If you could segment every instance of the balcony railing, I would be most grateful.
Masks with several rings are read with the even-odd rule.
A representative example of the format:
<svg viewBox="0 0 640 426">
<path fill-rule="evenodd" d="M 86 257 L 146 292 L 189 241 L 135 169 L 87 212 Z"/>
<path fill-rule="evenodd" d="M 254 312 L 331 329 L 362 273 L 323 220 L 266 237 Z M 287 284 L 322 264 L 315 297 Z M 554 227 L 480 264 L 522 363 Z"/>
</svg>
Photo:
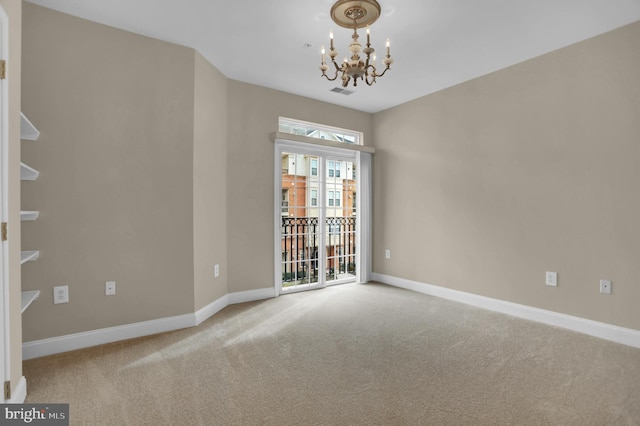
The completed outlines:
<svg viewBox="0 0 640 426">
<path fill-rule="evenodd" d="M 320 235 L 319 217 L 282 217 L 281 229 L 282 241 L 282 280 L 283 286 L 318 282 L 319 266 L 319 249 L 323 244 L 326 248 L 325 259 L 326 257 L 325 280 L 330 281 L 355 276 L 355 258 L 356 248 L 355 239 L 356 217 L 351 216 L 347 217 L 328 217 L 325 221 L 324 236 Z"/>
</svg>

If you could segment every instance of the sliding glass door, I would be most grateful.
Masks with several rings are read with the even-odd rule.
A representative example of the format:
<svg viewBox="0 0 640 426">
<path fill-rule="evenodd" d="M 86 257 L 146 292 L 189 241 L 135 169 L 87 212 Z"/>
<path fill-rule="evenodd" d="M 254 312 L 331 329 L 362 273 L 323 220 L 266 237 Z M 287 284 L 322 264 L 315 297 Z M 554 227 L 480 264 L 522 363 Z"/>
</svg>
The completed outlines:
<svg viewBox="0 0 640 426">
<path fill-rule="evenodd" d="M 357 222 L 358 215 L 357 202 L 357 154 L 342 150 L 316 149 L 308 146 L 278 145 L 278 157 L 275 183 L 279 201 L 276 223 L 276 243 L 280 256 L 276 266 L 276 284 L 280 294 L 290 292 L 318 288 L 328 285 L 356 281 L 358 243 L 359 237 Z"/>
</svg>

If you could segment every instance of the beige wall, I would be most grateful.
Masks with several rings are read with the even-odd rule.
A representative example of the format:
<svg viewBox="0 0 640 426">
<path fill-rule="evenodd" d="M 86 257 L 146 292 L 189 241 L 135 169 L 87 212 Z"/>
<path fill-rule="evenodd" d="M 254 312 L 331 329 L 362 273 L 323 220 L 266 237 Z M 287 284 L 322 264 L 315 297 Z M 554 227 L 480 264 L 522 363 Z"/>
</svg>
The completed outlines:
<svg viewBox="0 0 640 426">
<path fill-rule="evenodd" d="M 230 292 L 245 291 L 273 287 L 274 283 L 274 183 L 274 145 L 268 135 L 277 130 L 279 116 L 330 125 L 364 132 L 365 144 L 371 145 L 372 115 L 306 98 L 236 81 L 230 81 L 228 100 L 228 199 L 227 206 L 228 228 L 228 252 L 229 288 Z M 318 84 L 323 84 L 319 79 Z"/>
<path fill-rule="evenodd" d="M 382 273 L 640 330 L 640 313 L 635 302 L 640 300 L 640 199 L 637 192 L 640 187 L 640 119 L 640 56 L 638 52 L 640 22 L 380 113 L 374 117 L 375 150 L 374 272 Z M 599 295 L 599 279 L 613 279 L 613 295 Z M 559 272 L 559 288 L 545 286 L 545 271 Z M 390 260 L 383 259 L 386 247 L 393 253 Z"/>
<path fill-rule="evenodd" d="M 10 339 L 10 376 L 13 391 L 22 374 L 22 326 L 21 305 L 21 283 L 20 252 L 21 243 L 20 214 L 21 195 L 20 190 L 20 112 L 21 96 L 20 92 L 21 82 L 21 46 L 22 2 L 18 0 L 0 0 L 0 4 L 9 19 L 9 29 L 8 52 L 4 52 L 4 57 L 8 59 L 7 63 L 8 113 L 9 126 L 8 131 L 8 213 L 9 281 L 9 298 L 10 310 L 9 315 Z"/>
<path fill-rule="evenodd" d="M 22 267 L 23 289 L 42 291 L 41 297 L 23 315 L 24 340 L 27 341 L 194 312 L 194 213 L 193 167 L 194 115 L 194 50 L 132 34 L 25 3 L 23 21 L 23 59 L 22 90 L 23 110 L 42 133 L 38 142 L 23 143 L 22 155 L 25 162 L 40 170 L 39 180 L 22 184 L 22 208 L 41 211 L 38 221 L 23 223 L 23 249 L 40 249 L 40 259 Z M 70 304 L 53 305 L 52 286 L 69 284 Z M 103 293 L 106 280 L 117 281 L 117 295 L 108 297 Z"/>
<path fill-rule="evenodd" d="M 227 218 L 226 214 L 227 174 L 226 149 L 227 123 L 227 79 L 199 54 L 195 52 L 194 125 L 193 168 L 194 226 L 194 285 L 195 309 L 197 310 L 227 294 Z M 220 264 L 220 276 L 214 279 L 213 268 L 215 264 Z"/>
</svg>

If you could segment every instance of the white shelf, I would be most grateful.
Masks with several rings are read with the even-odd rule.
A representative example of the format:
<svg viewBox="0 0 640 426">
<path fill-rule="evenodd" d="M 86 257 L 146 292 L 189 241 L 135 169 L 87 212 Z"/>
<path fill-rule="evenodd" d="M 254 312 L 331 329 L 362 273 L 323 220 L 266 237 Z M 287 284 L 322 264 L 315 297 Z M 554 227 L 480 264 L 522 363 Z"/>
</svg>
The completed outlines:
<svg viewBox="0 0 640 426">
<path fill-rule="evenodd" d="M 39 171 L 21 162 L 20 165 L 20 176 L 21 180 L 31 181 L 35 181 L 38 177 L 39 175 Z"/>
<path fill-rule="evenodd" d="M 35 291 L 22 291 L 21 298 L 21 306 L 22 304 L 21 313 L 22 313 L 29 307 L 31 303 L 38 299 L 40 292 L 39 290 Z"/>
<path fill-rule="evenodd" d="M 40 133 L 37 129 L 21 111 L 21 140 L 30 140 L 34 141 L 38 139 Z"/>
<path fill-rule="evenodd" d="M 34 221 L 38 218 L 39 214 L 39 211 L 21 211 L 21 221 Z"/>
<path fill-rule="evenodd" d="M 38 259 L 39 255 L 39 251 L 21 251 L 21 264 L 23 264 L 30 261 L 34 261 Z"/>
</svg>

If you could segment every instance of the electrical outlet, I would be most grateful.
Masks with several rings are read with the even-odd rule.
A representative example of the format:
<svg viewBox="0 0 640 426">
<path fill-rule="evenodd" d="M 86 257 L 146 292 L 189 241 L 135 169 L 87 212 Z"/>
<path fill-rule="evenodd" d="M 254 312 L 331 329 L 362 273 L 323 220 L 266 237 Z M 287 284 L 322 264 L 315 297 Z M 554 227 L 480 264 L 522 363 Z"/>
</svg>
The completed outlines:
<svg viewBox="0 0 640 426">
<path fill-rule="evenodd" d="M 220 268 L 219 264 L 215 264 L 214 267 L 214 276 L 215 278 L 219 277 L 220 273 Z"/>
<path fill-rule="evenodd" d="M 611 294 L 612 290 L 612 284 L 611 280 L 600 280 L 600 293 L 607 294 Z"/>
<path fill-rule="evenodd" d="M 105 285 L 105 295 L 109 296 L 110 295 L 115 295 L 116 293 L 116 282 L 114 281 L 107 281 Z"/>
<path fill-rule="evenodd" d="M 386 249 L 385 252 L 385 259 L 390 259 L 391 257 L 391 253 L 390 249 Z"/>
<path fill-rule="evenodd" d="M 546 275 L 546 285 L 549 286 L 556 286 L 558 285 L 557 280 L 557 273 L 555 272 L 548 272 L 547 270 Z"/>
<path fill-rule="evenodd" d="M 53 300 L 54 304 L 68 303 L 69 301 L 69 296 L 68 285 L 63 285 L 65 286 L 54 286 L 53 289 Z"/>
</svg>

